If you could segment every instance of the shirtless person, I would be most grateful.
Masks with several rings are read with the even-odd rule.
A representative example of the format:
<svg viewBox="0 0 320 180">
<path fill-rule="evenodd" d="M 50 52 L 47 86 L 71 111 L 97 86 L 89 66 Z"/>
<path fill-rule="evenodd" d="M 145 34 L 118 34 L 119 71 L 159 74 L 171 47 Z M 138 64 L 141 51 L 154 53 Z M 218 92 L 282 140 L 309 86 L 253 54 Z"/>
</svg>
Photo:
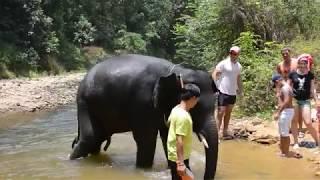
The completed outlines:
<svg viewBox="0 0 320 180">
<path fill-rule="evenodd" d="M 291 54 L 290 56 L 291 50 L 288 48 L 286 47 L 281 50 L 281 54 L 283 59 L 277 66 L 276 69 L 277 73 L 281 75 L 282 78 L 286 81 L 287 81 L 289 77 L 289 73 L 292 72 L 296 71 L 297 67 L 297 59 L 291 58 Z M 298 123 L 298 125 L 294 124 L 292 124 L 291 129 L 294 141 L 294 149 L 295 149 L 299 148 L 298 141 L 298 135 L 301 139 L 304 135 L 302 131 L 302 117 L 298 114 L 297 114 L 293 117 L 297 120 L 293 120 L 292 123 Z M 280 90 L 279 87 L 276 87 L 276 95 L 278 98 L 280 94 Z"/>
<path fill-rule="evenodd" d="M 274 119 L 279 121 L 278 122 L 280 138 L 280 145 L 281 155 L 285 157 L 290 157 L 301 158 L 302 156 L 298 153 L 291 152 L 289 151 L 290 141 L 290 136 L 289 131 L 292 119 L 293 119 L 294 115 L 294 110 L 292 102 L 292 96 L 293 94 L 292 89 L 288 82 L 283 79 L 280 75 L 275 75 L 272 79 L 272 80 L 275 85 L 280 91 L 279 90 L 280 95 L 277 97 L 278 101 L 278 108 L 274 115 Z"/>
</svg>

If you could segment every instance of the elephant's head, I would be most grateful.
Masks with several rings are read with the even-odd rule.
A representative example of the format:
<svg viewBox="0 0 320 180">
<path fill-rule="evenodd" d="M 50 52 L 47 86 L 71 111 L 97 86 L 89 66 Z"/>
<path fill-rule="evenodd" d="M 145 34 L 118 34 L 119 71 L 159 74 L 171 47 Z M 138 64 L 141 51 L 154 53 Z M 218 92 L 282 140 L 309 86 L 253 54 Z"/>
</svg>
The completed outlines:
<svg viewBox="0 0 320 180">
<path fill-rule="evenodd" d="M 154 89 L 154 106 L 167 118 L 169 115 L 171 110 L 175 105 L 179 103 L 179 99 L 181 88 L 181 78 L 184 84 L 192 83 L 196 85 L 200 88 L 201 92 L 200 98 L 197 104 L 190 112 L 193 122 L 193 130 L 198 136 L 200 141 L 201 141 L 205 144 L 206 160 L 206 168 L 205 172 L 204 179 L 210 179 L 214 178 L 215 174 L 217 161 L 218 151 L 218 135 L 217 131 L 216 122 L 213 115 L 214 113 L 214 100 L 215 102 L 214 94 L 217 90 L 214 83 L 211 78 L 209 73 L 202 71 L 187 69 L 180 67 L 175 69 L 172 73 L 164 77 L 160 77 Z"/>
</svg>

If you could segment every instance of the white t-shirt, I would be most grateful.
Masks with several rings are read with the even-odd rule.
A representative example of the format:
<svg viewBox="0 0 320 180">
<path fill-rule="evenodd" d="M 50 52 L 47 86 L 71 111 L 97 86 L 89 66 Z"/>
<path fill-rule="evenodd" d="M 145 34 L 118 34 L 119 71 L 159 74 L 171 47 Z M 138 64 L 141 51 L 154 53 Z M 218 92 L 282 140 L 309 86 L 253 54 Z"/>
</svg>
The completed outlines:
<svg viewBox="0 0 320 180">
<path fill-rule="evenodd" d="M 240 75 L 241 68 L 242 68 L 241 64 L 237 61 L 238 62 L 234 63 L 230 60 L 230 57 L 227 57 L 227 58 L 223 60 L 217 64 L 216 69 L 217 70 L 221 72 L 221 75 L 219 79 L 215 82 L 217 87 L 221 93 L 229 95 L 234 95 L 238 94 L 236 92 L 238 88 L 237 79 L 238 75 Z"/>
</svg>

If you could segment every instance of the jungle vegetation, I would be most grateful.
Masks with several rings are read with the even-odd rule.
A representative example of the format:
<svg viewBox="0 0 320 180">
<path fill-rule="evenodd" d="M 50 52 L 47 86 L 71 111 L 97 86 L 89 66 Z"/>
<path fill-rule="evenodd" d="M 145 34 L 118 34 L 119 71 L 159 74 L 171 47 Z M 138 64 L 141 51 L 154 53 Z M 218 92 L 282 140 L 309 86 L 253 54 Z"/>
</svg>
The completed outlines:
<svg viewBox="0 0 320 180">
<path fill-rule="evenodd" d="M 245 93 L 239 106 L 244 114 L 248 115 L 273 108 L 274 102 L 273 92 L 269 84 L 275 65 L 281 60 L 280 49 L 285 46 L 292 47 L 294 57 L 301 53 L 309 53 L 313 55 L 317 64 L 317 60 L 320 55 L 320 1 L 315 0 L 174 0 L 42 0 L 0 0 L 0 78 L 8 78 L 38 74 L 55 74 L 88 68 L 108 56 L 125 53 L 136 53 L 150 55 L 165 58 L 177 63 L 187 64 L 210 71 L 221 60 L 226 56 L 231 45 L 238 45 L 242 48 L 240 61 L 243 66 L 242 76 L 244 83 Z M 316 66 L 315 73 L 320 72 Z"/>
</svg>

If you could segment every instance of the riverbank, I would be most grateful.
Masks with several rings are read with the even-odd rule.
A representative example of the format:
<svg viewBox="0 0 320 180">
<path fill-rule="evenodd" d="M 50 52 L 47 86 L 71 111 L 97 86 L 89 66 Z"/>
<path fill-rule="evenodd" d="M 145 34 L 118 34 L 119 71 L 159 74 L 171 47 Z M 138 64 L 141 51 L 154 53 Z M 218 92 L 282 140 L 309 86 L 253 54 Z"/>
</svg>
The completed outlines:
<svg viewBox="0 0 320 180">
<path fill-rule="evenodd" d="M 33 112 L 53 109 L 58 106 L 64 105 L 75 101 L 76 94 L 79 82 L 80 82 L 84 75 L 84 73 L 73 73 L 71 74 L 62 75 L 56 76 L 52 76 L 32 78 L 24 78 L 4 80 L 0 80 L 0 97 L 1 101 L 0 106 L 0 113 L 2 116 L 14 113 L 29 112 Z"/>
</svg>

